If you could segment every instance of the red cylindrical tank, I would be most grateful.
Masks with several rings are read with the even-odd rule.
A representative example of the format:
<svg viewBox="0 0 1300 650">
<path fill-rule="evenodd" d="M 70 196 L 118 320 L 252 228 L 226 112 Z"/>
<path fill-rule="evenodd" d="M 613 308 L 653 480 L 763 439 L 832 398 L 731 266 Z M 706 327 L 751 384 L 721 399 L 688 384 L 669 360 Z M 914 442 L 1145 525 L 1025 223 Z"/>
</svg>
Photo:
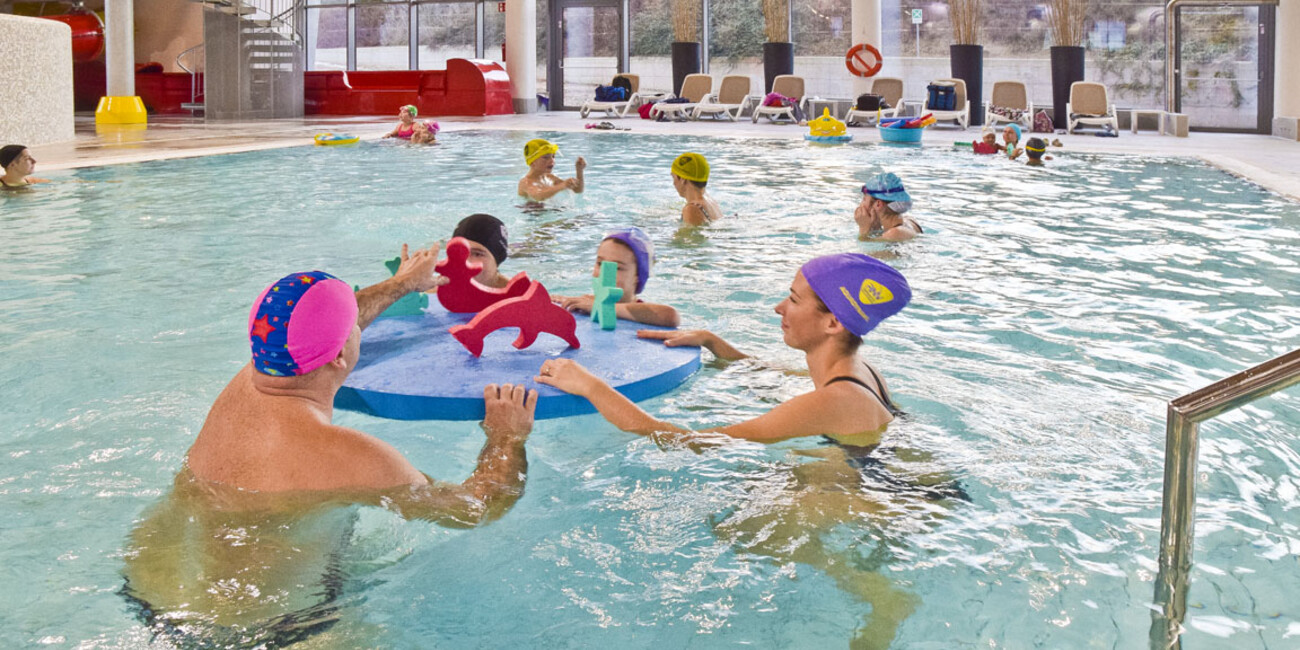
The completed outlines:
<svg viewBox="0 0 1300 650">
<path fill-rule="evenodd" d="M 41 18 L 58 21 L 69 25 L 72 31 L 72 46 L 73 60 L 77 62 L 83 62 L 95 60 L 104 52 L 104 29 L 103 24 L 97 15 L 88 12 L 81 13 L 47 16 Z"/>
</svg>

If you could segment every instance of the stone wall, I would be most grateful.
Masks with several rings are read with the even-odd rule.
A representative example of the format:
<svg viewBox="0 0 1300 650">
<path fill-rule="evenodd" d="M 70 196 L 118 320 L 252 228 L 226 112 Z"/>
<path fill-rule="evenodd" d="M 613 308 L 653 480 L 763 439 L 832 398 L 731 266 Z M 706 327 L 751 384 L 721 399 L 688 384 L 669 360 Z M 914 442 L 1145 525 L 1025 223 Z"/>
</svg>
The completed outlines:
<svg viewBox="0 0 1300 650">
<path fill-rule="evenodd" d="M 55 21 L 0 14 L 0 145 L 14 143 L 32 146 L 74 139 L 71 31 L 67 25 Z"/>
</svg>

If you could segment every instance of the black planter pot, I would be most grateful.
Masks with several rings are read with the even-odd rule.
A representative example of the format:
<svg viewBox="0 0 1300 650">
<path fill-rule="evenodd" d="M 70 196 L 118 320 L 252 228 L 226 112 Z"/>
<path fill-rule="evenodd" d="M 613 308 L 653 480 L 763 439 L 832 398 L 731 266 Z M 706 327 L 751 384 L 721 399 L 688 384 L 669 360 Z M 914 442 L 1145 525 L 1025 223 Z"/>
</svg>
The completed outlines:
<svg viewBox="0 0 1300 650">
<path fill-rule="evenodd" d="M 1069 99 L 1071 85 L 1075 82 L 1084 80 L 1085 66 L 1085 49 L 1080 46 L 1051 46 L 1050 51 L 1054 108 L 1054 127 L 1063 130 L 1068 124 L 1067 104 Z"/>
<path fill-rule="evenodd" d="M 952 77 L 964 81 L 966 88 L 966 96 L 970 103 L 970 125 L 979 126 L 983 124 L 984 112 L 982 100 L 982 58 L 983 48 L 979 45 L 953 44 L 950 48 L 950 64 Z"/>
<path fill-rule="evenodd" d="M 682 84 L 686 76 L 701 72 L 701 44 L 697 42 L 672 42 L 671 47 L 672 71 L 673 77 L 673 93 L 680 96 Z"/>
<path fill-rule="evenodd" d="M 794 62 L 793 43 L 785 42 L 765 42 L 763 46 L 764 80 L 763 95 L 771 91 L 773 80 L 780 75 L 789 75 L 794 73 Z"/>
</svg>

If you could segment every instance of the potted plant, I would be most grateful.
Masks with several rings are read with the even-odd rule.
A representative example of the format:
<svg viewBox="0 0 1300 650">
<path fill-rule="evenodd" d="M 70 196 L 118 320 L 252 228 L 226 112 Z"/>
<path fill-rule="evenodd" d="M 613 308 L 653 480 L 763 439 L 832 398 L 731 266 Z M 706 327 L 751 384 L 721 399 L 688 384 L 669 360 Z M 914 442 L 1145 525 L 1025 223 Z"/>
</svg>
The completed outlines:
<svg viewBox="0 0 1300 650">
<path fill-rule="evenodd" d="M 983 124 L 984 112 L 982 100 L 982 61 L 983 47 L 978 44 L 978 31 L 982 8 L 982 0 L 948 0 L 949 16 L 953 31 L 953 43 L 950 47 L 950 65 L 952 77 L 963 80 L 966 86 L 966 96 L 970 103 L 970 124 L 978 126 Z"/>
<path fill-rule="evenodd" d="M 1069 100 L 1070 88 L 1074 82 L 1084 80 L 1085 66 L 1085 50 L 1083 46 L 1087 13 L 1087 0 L 1049 0 L 1049 26 L 1054 45 L 1050 49 L 1054 108 L 1053 125 L 1058 129 L 1066 128 L 1069 119 L 1066 106 Z"/>
<path fill-rule="evenodd" d="M 671 45 L 671 52 L 673 83 L 673 93 L 680 94 L 683 81 L 687 75 L 701 72 L 701 48 L 700 39 L 701 17 L 701 0 L 672 0 L 672 24 L 674 41 Z"/>
<path fill-rule="evenodd" d="M 764 75 L 764 93 L 771 90 L 773 81 L 778 75 L 794 74 L 793 45 L 791 41 L 791 9 L 790 0 L 763 0 L 762 4 L 765 26 L 764 30 L 767 41 L 763 45 Z"/>
</svg>

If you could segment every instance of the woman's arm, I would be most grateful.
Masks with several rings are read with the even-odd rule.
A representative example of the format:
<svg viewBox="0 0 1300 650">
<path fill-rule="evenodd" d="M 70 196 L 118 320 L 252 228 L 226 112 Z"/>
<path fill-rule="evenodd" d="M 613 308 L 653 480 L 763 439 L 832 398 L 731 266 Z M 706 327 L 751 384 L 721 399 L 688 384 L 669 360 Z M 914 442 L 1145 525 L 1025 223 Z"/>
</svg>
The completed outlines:
<svg viewBox="0 0 1300 650">
<path fill-rule="evenodd" d="M 684 330 L 674 331 L 652 330 L 637 330 L 638 338 L 660 340 L 668 347 L 694 346 L 706 348 L 718 358 L 723 360 L 732 361 L 748 358 L 750 356 L 739 351 L 720 337 L 706 330 Z"/>
</svg>

